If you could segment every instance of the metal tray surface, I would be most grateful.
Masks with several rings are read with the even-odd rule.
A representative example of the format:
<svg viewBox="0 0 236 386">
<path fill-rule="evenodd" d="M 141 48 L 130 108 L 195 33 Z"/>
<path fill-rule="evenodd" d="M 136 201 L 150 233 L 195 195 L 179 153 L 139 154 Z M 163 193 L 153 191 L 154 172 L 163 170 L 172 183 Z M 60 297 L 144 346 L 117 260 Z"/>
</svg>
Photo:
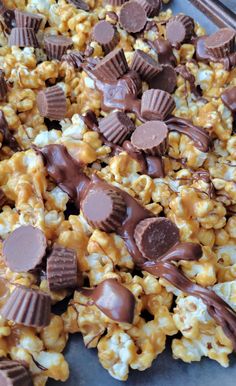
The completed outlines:
<svg viewBox="0 0 236 386">
<path fill-rule="evenodd" d="M 124 382 L 124 386 L 227 386 L 235 386 L 236 374 L 236 358 L 235 354 L 231 355 L 230 367 L 226 369 L 220 366 L 218 363 L 207 358 L 201 360 L 201 362 L 195 362 L 188 364 L 172 358 L 170 347 L 170 341 L 168 341 L 166 350 L 156 358 L 151 368 L 143 372 L 130 370 L 128 381 Z M 121 386 L 123 382 L 113 379 L 105 369 L 101 366 L 97 357 L 96 349 L 86 349 L 80 334 L 70 336 L 69 342 L 65 351 L 65 355 L 70 365 L 70 378 L 66 383 L 50 380 L 47 386 L 57 386 L 61 385 L 68 386 Z M 198 10 L 187 0 L 172 0 L 169 5 L 172 9 L 174 14 L 182 12 L 191 16 L 203 26 L 209 34 L 219 29 L 203 13 Z M 236 13 L 236 0 L 221 0 L 223 4 Z"/>
</svg>

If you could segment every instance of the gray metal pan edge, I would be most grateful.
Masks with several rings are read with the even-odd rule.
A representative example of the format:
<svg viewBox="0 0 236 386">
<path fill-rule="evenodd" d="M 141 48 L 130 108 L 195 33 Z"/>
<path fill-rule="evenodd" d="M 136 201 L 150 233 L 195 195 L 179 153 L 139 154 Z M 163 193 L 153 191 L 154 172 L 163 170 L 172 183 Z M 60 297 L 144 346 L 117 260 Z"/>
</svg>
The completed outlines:
<svg viewBox="0 0 236 386">
<path fill-rule="evenodd" d="M 202 359 L 201 362 L 195 362 L 187 364 L 179 360 L 174 360 L 171 355 L 170 342 L 168 342 L 167 349 L 157 357 L 151 368 L 143 372 L 137 371 L 131 371 L 127 382 L 124 382 L 124 386 L 226 386 L 235 386 L 236 372 L 236 359 L 235 354 L 231 355 L 230 367 L 226 369 L 222 367 L 214 361 L 207 359 Z M 121 386 L 122 382 L 113 379 L 105 369 L 100 364 L 97 357 L 97 353 L 95 349 L 86 349 L 79 333 L 71 336 L 65 352 L 66 359 L 68 360 L 70 367 L 70 377 L 68 381 L 64 383 L 50 380 L 47 386 L 57 386 L 61 385 L 68 386 Z M 174 14 L 182 12 L 191 16 L 203 26 L 209 34 L 218 29 L 205 15 L 198 10 L 187 0 L 172 0 L 170 6 Z M 223 3 L 236 13 L 236 0 L 222 0 Z"/>
</svg>

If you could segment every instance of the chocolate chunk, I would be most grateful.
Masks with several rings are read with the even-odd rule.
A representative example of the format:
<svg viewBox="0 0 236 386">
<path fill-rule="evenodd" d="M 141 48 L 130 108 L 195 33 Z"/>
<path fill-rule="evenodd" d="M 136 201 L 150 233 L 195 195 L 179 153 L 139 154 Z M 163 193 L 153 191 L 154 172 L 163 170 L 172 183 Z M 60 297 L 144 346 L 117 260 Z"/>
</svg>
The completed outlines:
<svg viewBox="0 0 236 386">
<path fill-rule="evenodd" d="M 119 35 L 115 27 L 110 23 L 104 20 L 98 22 L 93 29 L 93 39 L 102 46 L 104 53 L 108 53 L 113 50 L 118 43 L 119 39 Z"/>
<path fill-rule="evenodd" d="M 106 315 L 111 319 L 116 321 L 120 323 L 133 323 L 135 304 L 135 298 L 131 291 L 121 284 L 115 279 L 106 279 L 93 289 L 83 289 L 82 292 L 84 295 L 88 296 L 93 300 L 95 305 Z"/>
<path fill-rule="evenodd" d="M 143 80 L 148 81 L 150 80 L 158 74 L 161 70 L 161 68 L 156 60 L 155 60 L 149 55 L 144 52 L 144 51 L 137 49 L 134 54 L 131 65 L 131 70 L 133 70 L 137 72 Z"/>
<path fill-rule="evenodd" d="M 85 217 L 90 224 L 92 226 L 106 232 L 112 232 L 116 230 L 121 224 L 125 216 L 126 212 L 126 206 L 124 201 L 121 195 L 117 192 L 111 189 L 103 189 L 105 190 L 99 189 L 90 190 L 82 202 L 82 210 Z"/>
<path fill-rule="evenodd" d="M 34 29 L 35 33 L 37 33 L 40 27 L 43 17 L 37 14 L 30 13 L 21 11 L 22 10 L 16 9 L 15 11 L 16 27 L 23 28 L 30 28 Z"/>
<path fill-rule="evenodd" d="M 235 48 L 235 40 L 236 32 L 232 29 L 228 28 L 224 28 L 219 30 L 213 34 L 207 37 L 205 41 L 205 45 L 208 52 L 212 55 L 217 58 L 222 58 L 234 52 Z"/>
<path fill-rule="evenodd" d="M 47 326 L 50 322 L 51 300 L 50 296 L 47 293 L 22 286 L 17 285 L 14 290 L 0 311 L 0 314 L 6 319 L 25 326 L 39 328 Z"/>
<path fill-rule="evenodd" d="M 54 245 L 52 251 L 47 260 L 47 278 L 50 290 L 55 291 L 67 288 L 74 288 L 78 285 L 77 268 L 77 260 L 76 251 L 72 249 L 66 248 L 58 245 Z"/>
<path fill-rule="evenodd" d="M 49 60 L 58 59 L 56 60 L 61 60 L 62 56 L 66 53 L 67 49 L 69 49 L 72 45 L 72 39 L 61 35 L 48 35 L 44 37 L 45 50 Z"/>
<path fill-rule="evenodd" d="M 134 131 L 135 127 L 134 123 L 133 122 L 125 113 L 121 112 L 115 112 L 110 114 L 99 122 L 99 129 L 106 139 L 111 142 L 117 144 L 122 144 L 126 137 Z"/>
<path fill-rule="evenodd" d="M 236 113 L 236 86 L 232 87 L 230 87 L 225 90 L 221 95 L 221 98 L 224 104 L 234 113 Z"/>
<path fill-rule="evenodd" d="M 164 169 L 164 165 L 162 159 L 162 157 L 146 156 L 147 169 L 146 174 L 153 178 L 161 178 L 165 177 Z"/>
<path fill-rule="evenodd" d="M 120 23 L 123 28 L 129 33 L 135 33 L 139 32 L 144 29 L 147 20 L 147 16 L 145 11 L 144 9 L 138 2 L 134 1 L 127 1 L 121 8 L 119 18 Z"/>
<path fill-rule="evenodd" d="M 128 66 L 123 49 L 121 48 L 117 48 L 112 51 L 108 54 L 101 60 L 98 63 L 93 70 L 93 74 L 99 79 L 104 82 L 113 82 L 120 78 L 123 75 L 129 70 Z"/>
<path fill-rule="evenodd" d="M 172 46 L 169 41 L 161 37 L 160 37 L 153 42 L 153 48 L 155 48 L 157 52 L 158 56 L 158 62 L 161 64 L 167 64 L 172 66 L 175 67 L 177 63 L 176 57 L 174 55 L 173 51 Z"/>
<path fill-rule="evenodd" d="M 140 251 L 145 258 L 151 260 L 157 260 L 161 256 L 165 254 L 171 247 L 178 243 L 180 238 L 179 231 L 177 227 L 173 222 L 166 218 L 160 218 L 152 218 L 146 219 L 142 221 L 137 225 L 135 229 L 134 236 L 136 243 Z"/>
<path fill-rule="evenodd" d="M 175 89 L 177 85 L 177 76 L 175 71 L 173 67 L 169 65 L 162 65 L 162 71 L 150 80 L 149 83 L 150 88 L 163 90 L 171 94 Z"/>
<path fill-rule="evenodd" d="M 9 37 L 8 42 L 9 46 L 15 46 L 24 48 L 25 47 L 33 47 L 38 49 L 39 45 L 34 29 L 30 28 L 21 28 L 17 27 L 12 29 Z"/>
<path fill-rule="evenodd" d="M 162 2 L 161 0 L 136 0 L 143 8 L 145 11 L 148 17 L 151 17 L 158 16 L 161 8 Z"/>
<path fill-rule="evenodd" d="M 114 7 L 123 5 L 127 0 L 105 0 L 106 5 L 107 4 L 111 4 L 110 5 L 114 6 Z"/>
<path fill-rule="evenodd" d="M 63 55 L 61 59 L 61 61 L 65 61 L 76 69 L 80 70 L 82 67 L 83 62 L 84 64 L 84 55 L 83 53 L 79 51 L 74 50 L 68 53 Z"/>
<path fill-rule="evenodd" d="M 7 96 L 8 89 L 3 70 L 0 69 L 0 100 L 1 102 L 6 100 L 6 96 Z"/>
<path fill-rule="evenodd" d="M 10 133 L 9 127 L 4 114 L 3 111 L 0 110 L 0 132 L 3 136 L 3 144 L 7 146 L 12 150 L 15 152 L 16 151 L 20 151 L 21 149 L 15 138 L 11 132 Z"/>
<path fill-rule="evenodd" d="M 85 10 L 83 11 L 89 12 L 90 9 L 88 4 L 85 1 L 81 0 L 68 0 L 68 2 L 75 6 L 78 9 Z"/>
<path fill-rule="evenodd" d="M 192 18 L 188 16 L 181 14 L 175 16 L 170 19 L 166 26 L 166 35 L 168 40 L 174 45 L 189 41 L 194 32 L 194 22 Z"/>
<path fill-rule="evenodd" d="M 26 367 L 24 366 L 20 363 L 16 361 L 5 359 L 4 359 L 0 361 L 0 385 L 3 386 L 33 386 L 33 382 L 30 374 Z"/>
<path fill-rule="evenodd" d="M 3 26 L 5 30 L 5 31 L 8 35 L 13 27 L 14 28 L 16 26 L 15 13 L 13 9 L 8 9 L 2 4 L 1 3 L 0 12 L 1 18 L 3 21 Z"/>
<path fill-rule="evenodd" d="M 136 149 L 144 151 L 146 154 L 153 155 L 163 155 L 166 151 L 167 145 L 168 129 L 165 123 L 160 121 L 149 121 L 137 127 L 131 137 L 131 142 Z"/>
<path fill-rule="evenodd" d="M 40 264 L 45 253 L 47 245 L 45 235 L 41 230 L 30 225 L 26 226 L 21 226 L 12 232 L 3 243 L 3 255 L 7 265 L 12 271 L 17 272 L 27 272 L 33 269 Z"/>
<path fill-rule="evenodd" d="M 41 116 L 49 118 L 53 120 L 60 120 L 65 118 L 66 114 L 66 97 L 62 88 L 56 85 L 51 87 L 50 87 L 40 91 L 37 96 L 37 106 L 39 110 Z"/>
<path fill-rule="evenodd" d="M 165 120 L 172 112 L 175 108 L 175 102 L 172 96 L 168 93 L 162 90 L 151 89 L 144 92 L 141 101 L 141 113 L 142 117 L 148 120 Z"/>
</svg>

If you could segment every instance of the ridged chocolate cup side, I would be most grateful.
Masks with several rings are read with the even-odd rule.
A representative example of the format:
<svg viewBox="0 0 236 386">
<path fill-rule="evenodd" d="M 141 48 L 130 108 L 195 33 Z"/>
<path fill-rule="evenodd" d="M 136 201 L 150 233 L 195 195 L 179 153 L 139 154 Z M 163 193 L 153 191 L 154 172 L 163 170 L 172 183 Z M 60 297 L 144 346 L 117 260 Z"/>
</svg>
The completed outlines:
<svg viewBox="0 0 236 386">
<path fill-rule="evenodd" d="M 64 92 L 61 87 L 60 87 L 56 85 L 51 87 L 50 87 L 40 91 L 37 96 L 37 105 L 41 116 L 46 117 L 53 120 L 60 120 L 65 118 L 66 114 L 66 98 Z"/>
<path fill-rule="evenodd" d="M 71 39 L 61 35 L 48 35 L 44 37 L 44 41 L 45 49 L 48 59 L 51 60 L 55 59 L 60 61 L 62 57 L 66 52 L 72 45 L 72 41 Z"/>
<path fill-rule="evenodd" d="M 131 70 L 133 70 L 137 72 L 143 80 L 148 81 L 149 81 L 157 75 L 161 70 L 161 68 L 156 60 L 155 60 L 149 55 L 145 53 L 145 52 L 138 49 L 138 50 L 135 51 L 132 61 L 131 66 Z"/>
<path fill-rule="evenodd" d="M 162 3 L 161 0 L 136 0 L 144 9 L 148 17 L 151 17 L 158 16 L 161 8 Z"/>
<path fill-rule="evenodd" d="M 4 73 L 1 69 L 0 71 L 0 100 L 1 102 L 6 100 L 7 92 L 8 94 L 8 89 L 4 74 Z"/>
<path fill-rule="evenodd" d="M 111 142 L 117 144 L 122 144 L 129 134 L 130 134 L 134 131 L 135 127 L 134 123 L 133 122 L 125 113 L 121 112 L 115 112 L 110 114 L 99 122 L 99 129 L 106 139 Z"/>
<path fill-rule="evenodd" d="M 0 361 L 0 385 L 3 386 L 33 386 L 33 382 L 31 376 L 29 372 L 23 365 L 16 361 L 5 359 L 4 359 Z"/>
<path fill-rule="evenodd" d="M 107 82 L 112 82 L 117 80 L 121 77 L 129 70 L 128 66 L 123 49 L 121 48 L 117 48 L 104 57 L 95 67 L 93 70 L 93 74 L 99 79 L 102 81 Z"/>
<path fill-rule="evenodd" d="M 30 28 L 34 29 L 35 33 L 37 33 L 40 27 L 41 23 L 43 19 L 41 15 L 25 12 L 24 12 L 18 9 L 15 10 L 16 27 L 23 28 Z"/>
<path fill-rule="evenodd" d="M 117 192 L 112 190 L 106 189 L 95 189 L 86 195 L 82 203 L 82 210 L 85 217 L 89 224 L 93 227 L 101 230 L 107 232 L 112 232 L 121 226 L 123 220 L 126 212 L 126 205 L 121 195 Z"/>
<path fill-rule="evenodd" d="M 189 40 L 193 34 L 194 32 L 194 24 L 193 19 L 189 16 L 181 14 L 175 16 L 170 19 L 166 26 L 166 34 L 167 38 L 172 44 L 176 44 L 185 42 Z"/>
<path fill-rule="evenodd" d="M 38 290 L 34 290 L 23 286 L 17 286 L 12 293 L 0 311 L 0 313 L 5 319 L 10 320 L 18 324 L 30 327 L 44 327 L 48 325 L 50 321 L 51 303 L 51 299 L 49 295 L 44 292 Z"/>
<path fill-rule="evenodd" d="M 175 107 L 175 102 L 173 97 L 168 93 L 162 90 L 155 89 L 151 89 L 144 92 L 142 96 L 141 103 L 141 113 L 142 117 L 148 120 L 165 120 L 171 113 Z"/>
<path fill-rule="evenodd" d="M 167 146 L 168 128 L 164 122 L 155 120 L 156 121 L 149 121 L 137 127 L 133 133 L 131 137 L 131 142 L 134 147 L 139 150 L 144 152 L 149 155 L 156 156 L 160 156 L 166 153 Z"/>
<path fill-rule="evenodd" d="M 109 4 L 113 6 L 120 6 L 124 4 L 127 0 L 104 0 L 104 4 Z"/>
<path fill-rule="evenodd" d="M 17 28 L 12 28 L 8 41 L 9 46 L 26 47 L 32 47 L 37 48 L 40 46 L 39 45 L 34 29 L 30 28 L 23 28 L 15 27 Z"/>
<path fill-rule="evenodd" d="M 52 250 L 52 251 L 47 260 L 47 278 L 50 290 L 55 291 L 67 288 L 74 288 L 78 285 L 77 272 L 77 259 L 75 250 L 59 246 L 60 245 L 55 245 Z"/>
<path fill-rule="evenodd" d="M 84 61 L 84 55 L 83 53 L 79 51 L 74 50 L 68 53 L 63 55 L 61 59 L 61 61 L 65 61 L 76 69 L 81 69 Z"/>
<path fill-rule="evenodd" d="M 228 28 L 222 28 L 213 34 L 207 37 L 205 41 L 205 45 L 208 53 L 216 58 L 224 58 L 231 54 L 235 51 L 235 43 L 236 31 L 232 29 Z"/>
</svg>

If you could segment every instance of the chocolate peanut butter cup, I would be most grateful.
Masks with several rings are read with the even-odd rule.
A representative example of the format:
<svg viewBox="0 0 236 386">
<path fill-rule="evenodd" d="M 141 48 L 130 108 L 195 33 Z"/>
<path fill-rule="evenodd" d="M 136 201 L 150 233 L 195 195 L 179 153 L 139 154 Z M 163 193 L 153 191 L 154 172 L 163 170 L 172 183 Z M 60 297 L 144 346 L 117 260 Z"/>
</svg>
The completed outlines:
<svg viewBox="0 0 236 386">
<path fill-rule="evenodd" d="M 20 363 L 16 361 L 5 359 L 4 359 L 0 361 L 0 385 L 3 386 L 33 386 L 33 382 L 30 374 L 26 367 L 24 366 Z"/>
<path fill-rule="evenodd" d="M 85 217 L 89 224 L 94 227 L 106 232 L 112 232 L 116 230 L 121 224 L 125 216 L 126 212 L 126 205 L 121 195 L 117 192 L 111 189 L 105 189 L 103 190 L 94 188 L 96 189 L 89 191 L 82 202 L 82 210 Z"/>
<path fill-rule="evenodd" d="M 66 114 L 66 97 L 62 88 L 56 85 L 55 86 L 49 87 L 45 89 L 40 91 L 37 96 L 37 106 L 39 110 L 41 116 L 46 117 L 53 120 L 60 120 L 65 118 Z"/>
<path fill-rule="evenodd" d="M 79 51 L 74 50 L 68 53 L 63 55 L 61 59 L 61 61 L 65 61 L 66 62 L 72 66 L 76 69 L 81 69 L 84 61 L 84 55 L 83 53 Z"/>
<path fill-rule="evenodd" d="M 62 56 L 66 53 L 67 49 L 69 49 L 72 45 L 72 39 L 61 35 L 48 35 L 44 37 L 45 50 L 48 58 L 50 60 L 56 59 L 57 60 L 61 60 Z"/>
<path fill-rule="evenodd" d="M 78 9 L 80 9 L 84 11 L 89 12 L 90 8 L 88 4 L 85 1 L 81 0 L 68 0 L 69 3 L 73 5 Z"/>
<path fill-rule="evenodd" d="M 106 4 L 110 4 L 110 5 L 114 6 L 114 7 L 123 5 L 127 0 L 104 0 L 105 5 Z"/>
<path fill-rule="evenodd" d="M 1 102 L 6 100 L 6 96 L 7 96 L 8 89 L 6 81 L 4 74 L 4 73 L 0 68 L 0 100 Z"/>
<path fill-rule="evenodd" d="M 106 54 L 113 50 L 118 43 L 119 41 L 119 35 L 115 26 L 114 26 L 110 23 L 107 21 L 103 20 L 99 22 L 98 22 L 93 29 L 93 31 L 92 35 L 94 40 L 102 46 L 103 50 Z"/>
<path fill-rule="evenodd" d="M 159 89 L 167 92 L 171 94 L 175 89 L 177 85 L 177 75 L 174 68 L 170 65 L 162 65 L 161 68 L 161 72 L 160 72 L 148 82 L 151 89 Z"/>
<path fill-rule="evenodd" d="M 151 89 L 144 92 L 142 96 L 141 103 L 141 113 L 142 117 L 148 120 L 165 120 L 171 113 L 175 107 L 175 102 L 173 97 L 168 93 L 162 90 Z"/>
<path fill-rule="evenodd" d="M 37 33 L 40 27 L 43 17 L 37 14 L 30 13 L 21 11 L 22 10 L 16 9 L 15 11 L 16 27 L 25 28 L 31 28 Z"/>
<path fill-rule="evenodd" d="M 167 146 L 168 129 L 165 123 L 161 121 L 156 120 L 154 121 L 150 121 L 143 124 L 137 127 L 133 133 L 131 137 L 131 142 L 134 147 L 145 152 L 146 154 L 151 155 L 161 155 L 165 154 Z"/>
<path fill-rule="evenodd" d="M 221 98 L 226 107 L 228 108 L 233 112 L 231 113 L 236 113 L 236 86 L 232 87 L 230 87 L 225 90 L 221 95 Z"/>
<path fill-rule="evenodd" d="M 98 63 L 94 68 L 93 70 L 93 74 L 100 80 L 106 82 L 114 82 L 124 75 L 129 69 L 128 66 L 123 49 L 121 48 L 116 48 L 108 54 L 101 60 Z"/>
<path fill-rule="evenodd" d="M 205 44 L 207 52 L 216 58 L 223 58 L 228 55 L 234 52 L 235 48 L 235 43 L 236 31 L 232 29 L 228 28 L 222 28 L 213 34 L 209 36 L 205 39 Z"/>
<path fill-rule="evenodd" d="M 106 139 L 111 142 L 117 144 L 122 144 L 127 136 L 132 133 L 135 129 L 135 126 L 133 122 L 125 113 L 121 112 L 115 112 L 110 114 L 99 122 L 99 129 Z"/>
<path fill-rule="evenodd" d="M 25 28 L 15 27 L 17 28 L 12 28 L 8 41 L 9 46 L 15 46 L 24 48 L 25 47 L 33 47 L 38 49 L 39 45 L 34 29 L 30 28 Z"/>
<path fill-rule="evenodd" d="M 119 21 L 122 27 L 129 33 L 135 33 L 139 32 L 144 29 L 145 25 L 147 21 L 147 15 L 145 10 L 142 5 L 141 5 L 137 2 L 132 0 L 125 3 L 121 8 L 119 17 Z"/>
<path fill-rule="evenodd" d="M 54 291 L 63 289 L 68 288 L 74 288 L 78 285 L 77 270 L 77 260 L 76 251 L 72 249 L 66 248 L 58 245 L 54 245 L 52 250 L 47 260 L 47 278 L 50 290 Z"/>
<path fill-rule="evenodd" d="M 165 254 L 169 249 L 179 242 L 180 237 L 178 228 L 173 222 L 166 218 L 157 217 L 153 218 L 148 218 L 142 221 L 136 226 L 134 234 L 135 241 L 139 250 L 146 259 L 151 260 L 157 260 L 161 256 Z"/>
<path fill-rule="evenodd" d="M 6 319 L 25 326 L 32 327 L 44 327 L 48 325 L 50 321 L 51 302 L 51 298 L 47 293 L 22 286 L 16 286 L 14 290 L 0 311 L 0 314 Z"/>
<path fill-rule="evenodd" d="M 47 245 L 46 238 L 44 234 L 41 230 L 30 225 L 25 226 L 21 226 L 12 232 L 3 243 L 3 256 L 7 265 L 12 271 L 17 272 L 27 272 L 33 269 L 40 264 L 45 254 Z"/>
<path fill-rule="evenodd" d="M 168 40 L 174 45 L 182 43 L 187 41 L 190 39 L 194 32 L 194 22 L 192 18 L 188 16 L 181 14 L 175 16 L 170 19 L 166 26 L 166 35 Z"/>
<path fill-rule="evenodd" d="M 161 4 L 162 4 L 161 0 L 136 0 L 143 8 L 145 11 L 148 17 L 151 17 L 158 16 L 161 8 Z"/>
<path fill-rule="evenodd" d="M 155 76 L 161 72 L 161 68 L 157 61 L 153 59 L 150 55 L 146 54 L 144 51 L 137 49 L 134 54 L 131 65 L 131 70 L 138 72 L 138 73 L 143 80 L 148 81 L 155 77 Z"/>
</svg>

